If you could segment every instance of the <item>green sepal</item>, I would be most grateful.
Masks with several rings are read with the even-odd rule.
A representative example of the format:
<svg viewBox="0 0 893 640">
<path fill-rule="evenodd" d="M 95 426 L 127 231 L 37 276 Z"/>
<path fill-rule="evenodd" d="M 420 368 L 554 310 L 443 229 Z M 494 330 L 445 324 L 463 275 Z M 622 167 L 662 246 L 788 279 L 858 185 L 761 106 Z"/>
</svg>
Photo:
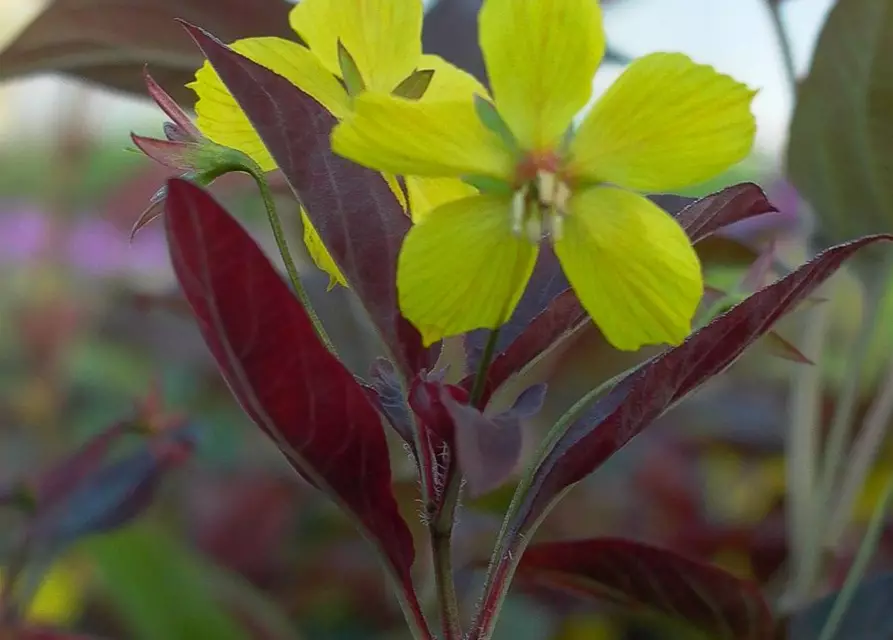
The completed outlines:
<svg viewBox="0 0 893 640">
<path fill-rule="evenodd" d="M 474 99 L 475 110 L 479 119 L 484 126 L 497 135 L 506 147 L 516 153 L 520 150 L 516 138 L 493 104 L 488 100 L 482 96 L 475 94 Z"/>
<path fill-rule="evenodd" d="M 366 89 L 365 85 L 357 65 L 354 59 L 343 44 L 339 38 L 337 45 L 338 60 L 342 78 L 344 82 L 347 93 L 351 96 L 357 96 Z"/>
<path fill-rule="evenodd" d="M 435 71 L 431 69 L 416 70 L 396 86 L 392 93 L 395 96 L 413 100 L 417 100 L 421 99 L 427 90 L 434 76 Z"/>
</svg>

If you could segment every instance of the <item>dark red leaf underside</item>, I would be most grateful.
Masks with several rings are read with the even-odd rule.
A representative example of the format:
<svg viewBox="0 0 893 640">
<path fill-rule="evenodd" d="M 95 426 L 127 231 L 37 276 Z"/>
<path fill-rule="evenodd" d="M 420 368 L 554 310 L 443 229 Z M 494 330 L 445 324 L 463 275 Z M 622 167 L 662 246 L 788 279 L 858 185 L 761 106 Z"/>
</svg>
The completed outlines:
<svg viewBox="0 0 893 640">
<path fill-rule="evenodd" d="M 309 218 L 350 286 L 360 299 L 383 340 L 407 380 L 420 370 L 430 368 L 436 357 L 423 347 L 418 332 L 399 312 L 396 291 L 396 267 L 398 251 L 411 223 L 381 175 L 333 154 L 330 145 L 330 132 L 337 121 L 319 103 L 281 76 L 241 56 L 201 29 L 186 24 L 186 29 L 198 44 L 248 117 L 306 210 Z"/>
<path fill-rule="evenodd" d="M 494 361 L 489 372 L 487 390 L 492 393 L 509 378 L 561 340 L 572 334 L 582 322 L 588 321 L 588 316 L 572 291 L 566 290 L 547 300 L 538 300 L 543 304 L 547 304 L 544 311 L 532 319 L 529 325 Z M 689 204 L 675 216 L 695 244 L 710 237 L 718 231 L 736 222 L 775 211 L 765 194 L 756 184 L 742 183 L 727 188 Z M 547 286 L 554 288 L 557 276 L 544 270 L 540 277 Z"/>
<path fill-rule="evenodd" d="M 677 402 L 732 364 L 748 346 L 765 334 L 779 318 L 796 307 L 858 250 L 876 242 L 893 240 L 892 235 L 876 235 L 832 247 L 788 275 L 754 294 L 690 336 L 682 345 L 664 352 L 624 379 L 574 421 L 544 457 L 537 469 L 524 499 L 508 527 L 498 565 L 494 568 L 495 586 L 507 578 L 511 560 L 531 528 L 563 490 L 587 476 Z M 499 591 L 498 587 L 486 594 L 480 611 L 483 619 L 491 617 L 497 609 Z"/>
<path fill-rule="evenodd" d="M 319 341 L 307 314 L 258 245 L 208 193 L 186 181 L 175 179 L 169 181 L 165 220 L 174 270 L 203 336 L 225 380 L 245 412 L 276 443 L 296 470 L 307 480 L 349 510 L 385 556 L 411 601 L 415 602 L 409 575 L 414 553 L 411 535 L 400 515 L 391 489 L 391 470 L 380 416 L 351 374 Z"/>
<path fill-rule="evenodd" d="M 661 614 L 690 623 L 714 638 L 726 640 L 763 640 L 771 638 L 774 622 L 766 602 L 754 584 L 741 580 L 718 568 L 685 557 L 670 551 L 625 539 L 605 538 L 534 545 L 526 551 L 518 568 L 518 576 L 542 586 L 568 591 L 579 596 L 607 600 L 624 607 L 644 612 Z"/>
</svg>

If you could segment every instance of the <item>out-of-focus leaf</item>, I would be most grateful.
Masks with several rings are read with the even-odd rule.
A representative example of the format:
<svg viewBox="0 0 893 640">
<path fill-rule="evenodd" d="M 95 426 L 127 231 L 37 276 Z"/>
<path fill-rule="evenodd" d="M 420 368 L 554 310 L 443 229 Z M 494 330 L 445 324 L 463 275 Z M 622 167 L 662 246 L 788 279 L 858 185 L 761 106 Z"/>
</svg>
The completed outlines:
<svg viewBox="0 0 893 640">
<path fill-rule="evenodd" d="M 893 6 L 885 0 L 839 0 L 831 10 L 818 40 L 809 74 L 800 84 L 791 127 L 788 154 L 788 173 L 792 182 L 813 207 L 819 219 L 819 236 L 827 245 L 863 234 L 889 231 L 893 225 L 893 188 L 889 179 L 889 169 L 893 162 L 893 22 Z"/>
<path fill-rule="evenodd" d="M 89 440 L 74 453 L 66 457 L 37 478 L 34 499 L 43 508 L 48 507 L 66 496 L 86 478 L 98 471 L 109 454 L 111 449 L 124 436 L 131 432 L 129 423 L 119 422 L 105 429 Z"/>
<path fill-rule="evenodd" d="M 184 104 L 193 104 L 196 96 L 184 87 L 203 60 L 175 20 L 179 18 L 204 26 L 226 41 L 252 36 L 277 36 L 295 38 L 288 24 L 289 4 L 280 0 L 87 0 L 52 0 L 47 7 L 0 55 L 0 80 L 38 72 L 57 71 L 72 75 L 115 89 L 143 95 L 141 70 L 148 62 L 157 80 L 174 91 L 174 97 Z"/>
<path fill-rule="evenodd" d="M 588 316 L 573 292 L 567 289 L 551 301 L 543 312 L 534 317 L 524 331 L 494 360 L 489 371 L 487 389 L 488 393 L 495 391 L 502 383 L 566 339 L 576 334 L 582 323 L 590 322 Z M 756 184 L 742 183 L 727 188 L 689 204 L 675 216 L 696 245 L 727 226 L 746 219 L 776 211 L 763 192 Z M 557 280 L 552 280 L 547 288 L 554 287 Z M 470 385 L 470 378 L 465 382 Z"/>
<path fill-rule="evenodd" d="M 98 573 L 105 586 L 104 593 L 121 613 L 122 620 L 128 629 L 128 637 L 138 640 L 192 640 L 198 638 L 213 638 L 217 640 L 248 640 L 250 636 L 231 615 L 230 611 L 213 598 L 214 589 L 209 577 L 201 571 L 201 565 L 188 549 L 157 529 L 133 528 L 94 539 L 85 544 L 85 550 L 94 559 Z"/>
<path fill-rule="evenodd" d="M 83 536 L 116 528 L 131 520 L 150 504 L 158 483 L 166 471 L 183 462 L 192 452 L 195 442 L 194 432 L 190 425 L 185 425 L 154 437 L 133 453 L 89 472 L 79 478 L 52 502 L 44 504 L 38 503 L 33 519 L 29 523 L 30 537 L 40 544 L 55 548 L 68 544 Z"/>
<path fill-rule="evenodd" d="M 866 581 L 858 587 L 833 640 L 877 640 L 893 637 L 893 615 L 891 615 L 891 603 L 893 603 L 893 574 L 886 574 Z M 788 622 L 785 638 L 789 640 L 813 640 L 819 637 L 832 610 L 837 594 L 832 594 L 811 605 L 803 611 L 795 613 Z"/>
<path fill-rule="evenodd" d="M 532 529 L 564 490 L 591 473 L 667 410 L 708 380 L 726 369 L 756 340 L 770 330 L 775 322 L 809 295 L 859 249 L 877 242 L 893 240 L 893 235 L 868 237 L 831 248 L 786 276 L 751 296 L 691 335 L 681 346 L 665 351 L 641 366 L 614 386 L 608 393 L 577 414 L 571 423 L 550 441 L 525 490 L 524 498 L 511 513 L 496 556 L 500 560 L 491 571 L 491 587 L 485 595 L 480 611 L 480 621 L 485 629 L 498 609 L 502 588 L 512 564 L 512 557 L 521 552 Z"/>
<path fill-rule="evenodd" d="M 409 573 L 415 554 L 411 535 L 397 508 L 391 488 L 391 472 L 386 442 L 379 414 L 353 376 L 319 340 L 307 313 L 253 239 L 207 192 L 185 180 L 169 180 L 165 220 L 174 270 L 203 336 L 233 394 L 249 417 L 274 441 L 295 469 L 312 485 L 325 492 L 348 511 L 381 552 L 395 580 L 405 590 L 408 603 L 419 612 Z"/>
<path fill-rule="evenodd" d="M 658 613 L 688 622 L 718 640 L 765 640 L 771 637 L 774 622 L 767 605 L 755 585 L 741 580 L 718 568 L 685 557 L 670 551 L 624 539 L 607 538 L 538 544 L 527 549 L 518 568 L 518 576 L 544 586 L 569 591 L 579 596 L 607 600 L 633 610 Z"/>
<path fill-rule="evenodd" d="M 387 348 L 407 381 L 416 373 L 431 366 L 437 357 L 422 347 L 420 334 L 400 313 L 397 302 L 396 281 L 397 254 L 411 222 L 379 173 L 366 169 L 331 153 L 330 134 L 336 120 L 319 103 L 281 76 L 239 55 L 203 30 L 187 25 L 187 29 L 247 115 L 307 212 L 308 216 L 349 285 L 359 298 Z"/>
</svg>

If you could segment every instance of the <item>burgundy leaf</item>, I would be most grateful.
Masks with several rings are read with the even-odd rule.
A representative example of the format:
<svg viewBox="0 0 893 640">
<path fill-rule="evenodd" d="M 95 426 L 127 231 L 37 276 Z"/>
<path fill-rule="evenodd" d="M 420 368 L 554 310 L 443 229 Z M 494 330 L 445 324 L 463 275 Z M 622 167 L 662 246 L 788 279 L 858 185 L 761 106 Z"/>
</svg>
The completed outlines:
<svg viewBox="0 0 893 640">
<path fill-rule="evenodd" d="M 763 339 L 763 344 L 768 348 L 771 355 L 787 360 L 801 364 L 814 365 L 814 362 L 804 354 L 792 343 L 773 330 L 767 333 Z"/>
<path fill-rule="evenodd" d="M 511 558 L 522 549 L 530 530 L 563 491 L 592 472 L 667 410 L 706 381 L 722 372 L 736 360 L 748 346 L 768 332 L 779 318 L 796 307 L 858 250 L 875 242 L 893 240 L 892 235 L 877 235 L 836 246 L 820 254 L 788 275 L 749 297 L 693 334 L 680 346 L 663 352 L 622 380 L 571 424 L 545 455 L 536 470 L 523 500 L 513 514 L 498 554 L 500 560 L 492 573 L 491 586 L 480 608 L 481 629 L 487 628 L 499 604 L 511 565 Z"/>
<path fill-rule="evenodd" d="M 746 219 L 778 211 L 769 201 L 760 187 L 752 183 L 742 183 L 729 187 L 700 199 L 681 210 L 675 217 L 694 243 L 706 238 L 723 228 Z"/>
<path fill-rule="evenodd" d="M 351 288 L 358 296 L 406 380 L 433 364 L 436 356 L 423 348 L 419 333 L 400 313 L 397 302 L 396 283 L 397 254 L 411 223 L 381 175 L 333 154 L 330 147 L 330 132 L 337 121 L 319 103 L 281 76 L 241 56 L 201 29 L 186 24 L 187 29 L 247 115 L 307 212 L 308 216 Z"/>
<path fill-rule="evenodd" d="M 411 533 L 399 513 L 391 488 L 391 470 L 380 416 L 354 377 L 320 342 L 306 312 L 253 239 L 209 194 L 187 181 L 169 180 L 165 221 L 174 269 L 204 338 L 222 374 L 244 411 L 278 446 L 295 469 L 312 485 L 329 494 L 341 506 L 347 509 L 387 559 L 391 571 L 403 589 L 417 619 L 421 618 L 409 575 L 414 556 Z"/>
<path fill-rule="evenodd" d="M 194 450 L 195 432 L 189 425 L 181 425 L 161 433 L 142 444 L 138 450 L 131 454 L 95 469 L 66 488 L 65 494 L 49 504 L 39 504 L 33 520 L 29 524 L 29 537 L 51 548 L 58 548 L 87 535 L 114 529 L 128 522 L 141 513 L 151 504 L 157 486 L 165 472 L 185 461 Z"/>
<path fill-rule="evenodd" d="M 519 577 L 549 587 L 569 591 L 580 596 L 606 600 L 630 609 L 662 614 L 687 622 L 710 634 L 710 638 L 730 640 L 764 640 L 772 637 L 774 622 L 766 603 L 754 584 L 741 580 L 722 570 L 663 549 L 624 539 L 606 538 L 541 544 L 530 547 L 525 553 L 518 568 Z"/>
<path fill-rule="evenodd" d="M 35 488 L 35 500 L 39 508 L 45 508 L 62 500 L 86 478 L 95 473 L 103 466 L 113 446 L 119 443 L 122 437 L 133 431 L 129 422 L 119 422 L 105 429 L 88 441 L 74 453 L 63 459 L 38 477 Z"/>
<path fill-rule="evenodd" d="M 572 291 L 566 290 L 551 300 L 541 313 L 534 318 L 523 332 L 494 360 L 489 371 L 487 385 L 487 397 L 509 378 L 562 341 L 575 334 L 582 323 L 589 322 L 588 316 Z M 709 237 L 726 226 L 745 219 L 776 211 L 763 192 L 756 184 L 742 183 L 727 188 L 689 204 L 675 216 L 695 244 Z M 542 280 L 554 288 L 556 280 L 548 280 L 547 275 L 541 275 Z M 661 202 L 661 196 L 653 196 L 656 201 Z"/>
<path fill-rule="evenodd" d="M 201 64 L 201 57 L 174 20 L 179 18 L 203 25 L 227 41 L 252 36 L 295 37 L 288 24 L 289 4 L 280 0 L 98 0 L 54 0 L 0 55 L 0 78 L 50 71 L 60 71 L 115 89 L 143 95 L 142 70 L 147 63 L 166 86 L 177 88 L 174 97 L 185 104 L 194 103 L 195 95 L 183 86 L 192 79 L 195 71 Z"/>
</svg>

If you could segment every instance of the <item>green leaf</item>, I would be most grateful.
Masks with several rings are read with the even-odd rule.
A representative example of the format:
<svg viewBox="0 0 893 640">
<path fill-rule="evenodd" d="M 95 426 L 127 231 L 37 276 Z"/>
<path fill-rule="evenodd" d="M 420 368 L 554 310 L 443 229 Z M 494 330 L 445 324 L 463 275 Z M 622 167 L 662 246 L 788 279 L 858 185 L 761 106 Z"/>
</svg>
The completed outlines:
<svg viewBox="0 0 893 640">
<path fill-rule="evenodd" d="M 893 163 L 893 4 L 885 0 L 839 0 L 831 11 L 819 39 L 809 74 L 799 87 L 797 103 L 791 126 L 788 162 L 789 177 L 817 212 L 823 243 L 828 244 L 875 232 L 887 232 L 893 229 L 893 183 L 889 179 Z"/>
<path fill-rule="evenodd" d="M 236 622 L 222 604 L 212 597 L 213 581 L 202 570 L 202 563 L 191 552 L 165 533 L 149 527 L 133 527 L 89 540 L 84 547 L 94 560 L 108 597 L 120 612 L 128 631 L 128 637 L 138 640 L 193 640 L 197 638 L 213 638 L 217 640 L 249 640 L 250 636 Z"/>
<path fill-rule="evenodd" d="M 393 91 L 393 95 L 413 100 L 421 99 L 428 88 L 434 76 L 435 71 L 431 69 L 425 69 L 423 70 L 416 70 L 400 83 Z"/>
</svg>

